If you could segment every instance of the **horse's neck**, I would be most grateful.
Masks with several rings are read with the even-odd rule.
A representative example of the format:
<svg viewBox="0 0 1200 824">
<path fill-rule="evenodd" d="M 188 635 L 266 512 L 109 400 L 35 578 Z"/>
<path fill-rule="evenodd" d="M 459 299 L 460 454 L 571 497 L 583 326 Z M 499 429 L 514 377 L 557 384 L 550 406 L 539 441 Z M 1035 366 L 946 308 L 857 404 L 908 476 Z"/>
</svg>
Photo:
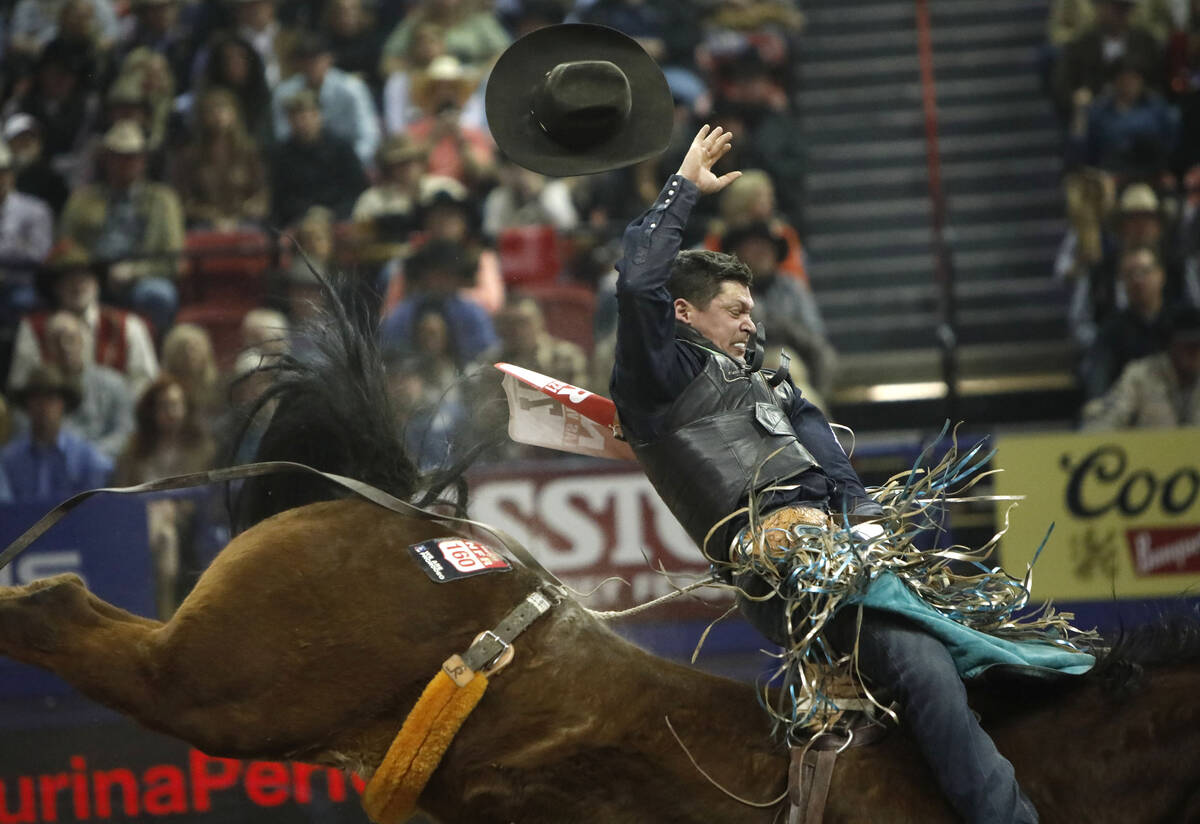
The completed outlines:
<svg viewBox="0 0 1200 824">
<path fill-rule="evenodd" d="M 451 749 L 425 798 L 432 812 L 450 820 L 539 822 L 544 821 L 770 821 L 775 810 L 749 807 L 729 798 L 699 772 L 668 727 L 668 721 L 699 765 L 727 790 L 759 803 L 779 796 L 786 784 L 785 753 L 770 740 L 768 724 L 751 686 L 712 676 L 655 657 L 627 643 L 572 607 L 555 617 L 532 650 L 518 650 L 518 666 L 498 677 Z"/>
</svg>

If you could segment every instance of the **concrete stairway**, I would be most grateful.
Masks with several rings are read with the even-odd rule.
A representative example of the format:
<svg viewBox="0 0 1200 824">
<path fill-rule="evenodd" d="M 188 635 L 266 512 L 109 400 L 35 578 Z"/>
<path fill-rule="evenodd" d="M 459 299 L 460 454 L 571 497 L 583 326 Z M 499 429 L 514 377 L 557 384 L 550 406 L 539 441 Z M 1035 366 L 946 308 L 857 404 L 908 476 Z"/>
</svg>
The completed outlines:
<svg viewBox="0 0 1200 824">
<path fill-rule="evenodd" d="M 945 412 L 939 399 L 941 370 L 937 340 L 938 298 L 930 240 L 930 211 L 914 0 L 806 0 L 800 102 L 809 169 L 806 181 L 806 230 L 812 281 L 843 363 L 834 405 L 837 418 L 860 427 L 928 425 Z M 1050 277 L 1055 249 L 1065 230 L 1059 183 L 1059 140 L 1051 109 L 1040 93 L 1034 67 L 1035 50 L 1044 37 L 1048 0 L 930 0 L 943 178 L 948 204 L 948 235 L 957 274 L 962 416 L 974 423 L 1070 417 L 1076 400 L 1070 369 L 1074 356 L 1065 330 L 1065 290 Z"/>
</svg>

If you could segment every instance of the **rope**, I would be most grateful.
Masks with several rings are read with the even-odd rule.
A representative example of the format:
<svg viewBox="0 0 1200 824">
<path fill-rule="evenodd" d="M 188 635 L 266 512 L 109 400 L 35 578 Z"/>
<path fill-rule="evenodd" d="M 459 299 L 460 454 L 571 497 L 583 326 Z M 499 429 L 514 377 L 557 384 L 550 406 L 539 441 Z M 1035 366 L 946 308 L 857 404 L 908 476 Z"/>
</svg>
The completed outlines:
<svg viewBox="0 0 1200 824">
<path fill-rule="evenodd" d="M 586 612 L 603 621 L 613 620 L 637 614 L 660 604 L 701 588 L 719 583 L 720 579 L 713 573 L 712 575 L 647 602 L 624 610 L 606 611 L 598 611 L 585 608 Z"/>
</svg>

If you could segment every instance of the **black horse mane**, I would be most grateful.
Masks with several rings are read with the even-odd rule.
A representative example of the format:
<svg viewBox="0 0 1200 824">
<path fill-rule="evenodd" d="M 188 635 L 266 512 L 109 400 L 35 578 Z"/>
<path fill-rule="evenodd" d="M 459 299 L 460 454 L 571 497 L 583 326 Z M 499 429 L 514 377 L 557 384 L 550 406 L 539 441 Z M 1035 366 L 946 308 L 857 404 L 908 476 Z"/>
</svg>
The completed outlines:
<svg viewBox="0 0 1200 824">
<path fill-rule="evenodd" d="M 1117 697 L 1125 697 L 1137 691 L 1147 670 L 1168 666 L 1200 663 L 1200 611 L 1196 607 L 1162 615 L 1149 623 L 1119 631 L 1110 641 L 1107 649 L 1099 652 L 1096 664 L 1087 676 L 1088 680 L 1099 685 L 1107 692 Z"/>
<path fill-rule="evenodd" d="M 469 451 L 454 466 L 423 476 L 404 445 L 403 423 L 388 392 L 386 372 L 378 343 L 378 321 L 365 286 L 340 273 L 326 276 L 313 270 L 323 288 L 325 300 L 315 315 L 299 330 L 290 352 L 258 367 L 272 376 L 271 386 L 244 411 L 231 454 L 245 456 L 253 446 L 253 461 L 291 461 L 363 481 L 407 502 L 423 491 L 417 505 L 433 503 L 449 484 L 458 484 L 457 507 L 465 508 L 466 488 L 461 474 L 478 451 Z M 285 472 L 246 480 L 230 499 L 234 532 L 239 532 L 272 515 L 305 504 L 348 496 L 341 488 L 309 473 Z"/>
</svg>

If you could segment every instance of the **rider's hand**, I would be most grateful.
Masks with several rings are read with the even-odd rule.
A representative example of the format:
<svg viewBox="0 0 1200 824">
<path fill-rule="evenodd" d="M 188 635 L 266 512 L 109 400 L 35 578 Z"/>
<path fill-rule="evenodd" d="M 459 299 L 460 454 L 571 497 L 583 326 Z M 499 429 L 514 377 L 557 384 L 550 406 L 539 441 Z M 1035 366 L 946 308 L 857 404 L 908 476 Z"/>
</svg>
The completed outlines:
<svg viewBox="0 0 1200 824">
<path fill-rule="evenodd" d="M 741 176 L 741 171 L 732 171 L 718 177 L 712 171 L 712 166 L 726 154 L 731 148 L 732 133 L 725 131 L 720 125 L 710 131 L 710 127 L 706 123 L 693 140 L 677 173 L 697 185 L 702 194 L 711 194 L 719 191 Z"/>
</svg>

